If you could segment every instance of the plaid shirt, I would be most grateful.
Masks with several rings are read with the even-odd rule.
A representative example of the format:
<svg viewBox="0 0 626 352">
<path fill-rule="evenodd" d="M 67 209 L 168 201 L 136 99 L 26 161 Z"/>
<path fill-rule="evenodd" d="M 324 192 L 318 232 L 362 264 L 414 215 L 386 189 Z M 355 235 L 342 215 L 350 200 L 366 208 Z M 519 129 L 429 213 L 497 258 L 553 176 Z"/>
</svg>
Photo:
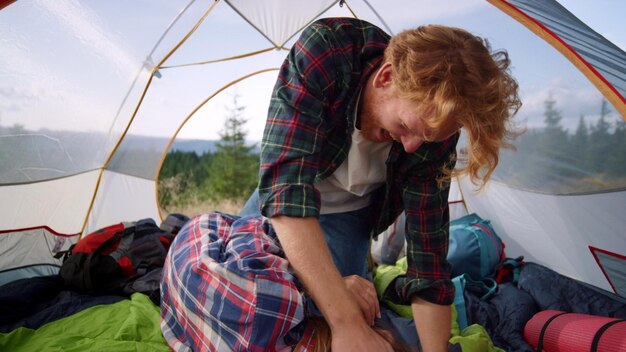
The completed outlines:
<svg viewBox="0 0 626 352">
<path fill-rule="evenodd" d="M 283 215 L 295 217 L 319 216 L 321 200 L 314 184 L 332 174 L 345 159 L 350 148 L 357 97 L 368 77 L 380 64 L 390 36 L 366 21 L 346 18 L 318 20 L 304 30 L 283 64 L 272 96 L 262 144 L 259 192 L 262 215 L 269 217 Z M 448 244 L 448 201 L 449 183 L 439 188 L 436 181 L 444 165 L 454 166 L 450 158 L 455 152 L 458 133 L 442 143 L 424 143 L 414 154 L 405 153 L 401 144 L 394 142 L 387 161 L 387 184 L 373 192 L 372 204 L 379 215 L 379 219 L 372 219 L 372 234 L 376 235 L 388 227 L 404 209 L 407 214 L 408 274 L 396 280 L 387 297 L 407 305 L 414 294 L 428 301 L 441 304 L 452 304 L 455 290 L 450 280 L 450 269 L 446 259 Z"/>
<path fill-rule="evenodd" d="M 310 351 L 314 344 L 312 338 L 313 329 L 302 322 L 305 316 L 304 307 L 304 298 L 297 280 L 288 270 L 288 263 L 267 220 L 259 218 L 240 218 L 219 213 L 209 213 L 192 218 L 180 231 L 171 246 L 164 266 L 161 287 L 161 328 L 168 345 L 175 351 L 290 351 L 300 341 L 304 351 Z"/>
</svg>

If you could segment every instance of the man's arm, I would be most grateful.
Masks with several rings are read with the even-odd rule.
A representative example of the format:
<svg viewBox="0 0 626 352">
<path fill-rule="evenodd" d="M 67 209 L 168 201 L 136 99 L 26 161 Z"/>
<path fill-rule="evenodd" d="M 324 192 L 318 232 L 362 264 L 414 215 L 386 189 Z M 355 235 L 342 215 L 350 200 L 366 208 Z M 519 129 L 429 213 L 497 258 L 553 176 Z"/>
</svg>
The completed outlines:
<svg viewBox="0 0 626 352">
<path fill-rule="evenodd" d="M 391 347 L 375 332 L 368 326 L 355 300 L 352 296 L 335 266 L 323 236 L 322 230 L 317 219 L 313 217 L 301 218 L 280 216 L 270 219 L 287 257 L 296 274 L 322 313 L 331 328 L 333 350 L 342 351 L 390 351 Z"/>
<path fill-rule="evenodd" d="M 412 170 L 409 174 L 408 186 L 403 195 L 403 199 L 407 216 L 407 238 L 408 276 L 403 288 L 404 300 L 411 302 L 413 316 L 422 347 L 425 352 L 447 351 L 451 327 L 451 310 L 450 305 L 454 299 L 454 287 L 450 279 L 450 268 L 446 258 L 448 249 L 449 233 L 449 212 L 448 201 L 450 182 L 445 182 L 440 185 L 438 181 L 444 165 L 453 170 L 456 158 L 451 157 L 455 152 L 458 133 L 443 142 L 431 144 L 429 148 L 430 160 Z"/>
<path fill-rule="evenodd" d="M 428 302 L 417 297 L 412 299 L 412 310 L 415 323 L 422 349 L 425 352 L 439 352 L 448 350 L 448 341 L 450 337 L 451 325 L 451 309 L 449 305 L 440 305 Z"/>
</svg>

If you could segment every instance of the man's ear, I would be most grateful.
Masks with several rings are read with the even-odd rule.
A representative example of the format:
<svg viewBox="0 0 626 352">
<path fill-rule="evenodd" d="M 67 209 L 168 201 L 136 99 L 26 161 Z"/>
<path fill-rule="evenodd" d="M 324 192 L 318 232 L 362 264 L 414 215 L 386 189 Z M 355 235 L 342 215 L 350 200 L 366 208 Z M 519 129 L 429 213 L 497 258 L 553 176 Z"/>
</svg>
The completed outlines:
<svg viewBox="0 0 626 352">
<path fill-rule="evenodd" d="M 393 78 L 392 75 L 392 64 L 389 62 L 384 62 L 379 68 L 376 72 L 373 80 L 373 84 L 375 88 L 386 88 L 391 86 Z"/>
</svg>

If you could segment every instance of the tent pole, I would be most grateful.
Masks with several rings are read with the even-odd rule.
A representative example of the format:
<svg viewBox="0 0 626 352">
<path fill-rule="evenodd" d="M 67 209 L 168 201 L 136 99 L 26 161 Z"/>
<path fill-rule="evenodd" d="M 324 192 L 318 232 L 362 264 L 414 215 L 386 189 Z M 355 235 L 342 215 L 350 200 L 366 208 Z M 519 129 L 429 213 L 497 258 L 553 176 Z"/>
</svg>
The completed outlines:
<svg viewBox="0 0 626 352">
<path fill-rule="evenodd" d="M 363 0 L 364 2 L 371 10 L 375 15 L 381 22 L 384 26 L 388 32 L 389 34 L 393 35 L 394 33 L 384 20 L 375 9 L 367 0 Z"/>
<path fill-rule="evenodd" d="M 460 179 L 458 175 L 458 174 L 454 176 L 456 178 L 457 184 L 459 188 L 459 192 L 461 193 L 461 200 L 466 212 L 466 214 L 470 214 L 469 210 L 467 206 L 463 190 L 461 186 Z"/>
<path fill-rule="evenodd" d="M 270 51 L 277 49 L 274 47 L 264 49 L 248 53 L 220 59 L 190 63 L 177 65 L 167 66 L 161 66 L 160 70 L 166 69 L 184 67 L 208 64 L 233 60 L 239 59 L 264 53 Z"/>
</svg>

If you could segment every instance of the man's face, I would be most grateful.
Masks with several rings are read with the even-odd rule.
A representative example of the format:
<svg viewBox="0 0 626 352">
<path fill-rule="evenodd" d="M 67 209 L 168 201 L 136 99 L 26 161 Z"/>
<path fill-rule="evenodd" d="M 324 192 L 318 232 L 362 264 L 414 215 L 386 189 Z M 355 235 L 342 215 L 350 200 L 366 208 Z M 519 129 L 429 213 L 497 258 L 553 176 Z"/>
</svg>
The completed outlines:
<svg viewBox="0 0 626 352">
<path fill-rule="evenodd" d="M 400 97 L 395 91 L 393 83 L 393 75 L 390 63 L 383 63 L 379 69 L 369 78 L 361 97 L 359 109 L 359 119 L 361 132 L 366 139 L 375 142 L 386 142 L 394 140 L 403 144 L 406 153 L 414 153 L 424 142 L 424 137 L 431 141 L 437 142 L 447 139 L 459 130 L 461 126 L 452 119 L 447 120 L 438 128 L 433 130 L 425 126 L 423 122 L 429 112 L 418 104 L 405 98 Z"/>
<path fill-rule="evenodd" d="M 425 135 L 431 141 L 442 141 L 448 138 L 458 131 L 460 127 L 456 122 L 451 119 L 443 123 L 441 127 L 435 130 L 427 128 L 423 122 L 426 112 L 418 104 L 392 94 L 374 99 L 365 96 L 360 109 L 360 129 L 365 138 L 374 142 L 386 142 L 394 140 L 401 143 L 407 153 L 413 153 L 423 144 Z"/>
</svg>

